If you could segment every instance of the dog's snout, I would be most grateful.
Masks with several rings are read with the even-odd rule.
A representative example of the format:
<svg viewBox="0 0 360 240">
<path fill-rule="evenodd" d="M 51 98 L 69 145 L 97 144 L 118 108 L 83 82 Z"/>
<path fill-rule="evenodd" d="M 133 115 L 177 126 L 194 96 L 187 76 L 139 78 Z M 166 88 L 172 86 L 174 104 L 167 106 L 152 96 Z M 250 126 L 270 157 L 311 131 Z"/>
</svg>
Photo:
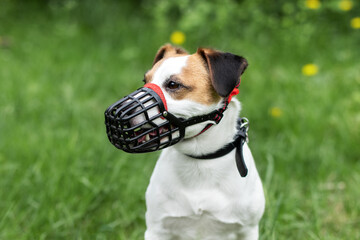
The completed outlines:
<svg viewBox="0 0 360 240">
<path fill-rule="evenodd" d="M 106 110 L 105 115 L 105 120 L 108 136 L 111 143 L 118 148 L 131 153 L 136 152 L 140 153 L 145 152 L 149 152 L 158 150 L 174 144 L 181 140 L 182 136 L 178 126 L 172 126 L 168 119 L 164 118 L 162 114 L 165 110 L 164 104 L 162 100 L 157 94 L 156 92 L 149 88 L 140 88 L 117 102 Z"/>
<path fill-rule="evenodd" d="M 129 111 L 129 116 L 131 116 L 130 121 L 131 125 L 138 125 L 144 123 L 144 124 L 149 121 L 154 119 L 155 121 L 159 121 L 155 118 L 160 114 L 160 110 L 153 98 L 151 99 L 145 102 L 140 102 L 141 104 L 134 108 Z"/>
</svg>

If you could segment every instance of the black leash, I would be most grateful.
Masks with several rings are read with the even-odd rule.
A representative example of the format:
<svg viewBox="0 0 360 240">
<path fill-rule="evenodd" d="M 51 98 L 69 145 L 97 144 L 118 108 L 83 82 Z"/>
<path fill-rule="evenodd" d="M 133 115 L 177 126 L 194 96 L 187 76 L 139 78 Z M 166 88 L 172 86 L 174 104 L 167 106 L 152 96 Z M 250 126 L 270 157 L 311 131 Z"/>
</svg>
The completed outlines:
<svg viewBox="0 0 360 240">
<path fill-rule="evenodd" d="M 190 155 L 186 155 L 192 158 L 198 159 L 207 160 L 218 158 L 226 155 L 231 152 L 235 147 L 236 149 L 236 155 L 235 153 L 236 164 L 239 172 L 242 177 L 246 177 L 248 172 L 248 170 L 245 163 L 243 153 L 243 146 L 246 141 L 247 141 L 248 137 L 249 122 L 248 119 L 244 118 L 239 118 L 238 121 L 238 126 L 237 124 L 238 131 L 235 137 L 234 141 L 226 145 L 222 148 L 218 150 L 215 152 L 204 155 L 198 156 Z"/>
</svg>

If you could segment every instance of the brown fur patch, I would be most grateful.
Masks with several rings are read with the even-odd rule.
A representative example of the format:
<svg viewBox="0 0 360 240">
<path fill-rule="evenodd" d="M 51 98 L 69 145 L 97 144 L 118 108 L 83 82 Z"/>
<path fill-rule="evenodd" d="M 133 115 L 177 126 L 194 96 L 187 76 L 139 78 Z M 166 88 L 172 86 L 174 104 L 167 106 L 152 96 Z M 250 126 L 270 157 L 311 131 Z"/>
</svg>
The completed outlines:
<svg viewBox="0 0 360 240">
<path fill-rule="evenodd" d="M 188 55 L 187 54 L 187 52 L 181 48 L 175 47 L 169 44 L 166 44 L 159 49 L 155 57 L 152 69 L 151 69 L 145 74 L 144 78 L 146 83 L 148 83 L 152 81 L 153 76 L 156 71 L 160 66 L 163 62 L 165 60 L 171 57 L 184 56 Z"/>
<path fill-rule="evenodd" d="M 180 74 L 172 76 L 174 81 L 183 85 L 184 86 L 174 91 L 167 91 L 173 98 L 178 100 L 185 99 L 189 99 L 205 105 L 210 105 L 215 103 L 219 101 L 221 97 L 217 93 L 212 85 L 208 67 L 202 56 L 197 52 L 196 54 L 190 55 L 185 66 Z M 151 82 L 155 73 L 165 60 L 171 57 L 175 57 L 186 56 L 187 54 L 184 50 L 177 48 L 168 44 L 161 47 L 157 53 L 154 60 L 154 64 L 152 68 L 145 74 L 144 78 L 146 83 Z M 208 51 L 214 51 L 209 49 Z"/>
<path fill-rule="evenodd" d="M 197 102 L 202 104 L 209 105 L 213 104 L 219 101 L 220 97 L 215 91 L 211 83 L 208 70 L 206 65 L 200 56 L 196 53 L 197 54 L 190 55 L 185 66 L 180 74 L 176 76 L 180 83 L 187 87 L 183 88 L 177 91 L 172 94 L 175 99 L 190 99 Z"/>
<path fill-rule="evenodd" d="M 159 49 L 155 56 L 153 63 L 153 65 L 159 61 L 164 58 L 167 58 L 176 55 L 187 55 L 188 53 L 183 49 L 179 47 L 173 46 L 170 44 L 165 44 Z"/>
</svg>

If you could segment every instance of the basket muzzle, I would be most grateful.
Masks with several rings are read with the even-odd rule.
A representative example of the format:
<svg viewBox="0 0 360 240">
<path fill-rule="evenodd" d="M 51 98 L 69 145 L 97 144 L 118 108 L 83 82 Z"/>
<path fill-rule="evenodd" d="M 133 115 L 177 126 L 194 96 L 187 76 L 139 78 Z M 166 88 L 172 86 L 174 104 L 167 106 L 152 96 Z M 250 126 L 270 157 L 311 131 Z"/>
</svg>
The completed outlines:
<svg viewBox="0 0 360 240">
<path fill-rule="evenodd" d="M 185 129 L 170 121 L 165 116 L 167 115 L 166 102 L 160 87 L 150 83 L 128 95 L 109 107 L 105 112 L 105 121 L 107 134 L 110 141 L 117 148 L 130 153 L 141 153 L 150 152 L 163 149 L 178 142 L 184 137 Z"/>
<path fill-rule="evenodd" d="M 130 153 L 141 153 L 150 152 L 163 149 L 177 143 L 183 139 L 185 135 L 185 131 L 186 127 L 211 120 L 195 137 L 208 130 L 211 126 L 220 122 L 223 116 L 223 112 L 226 110 L 232 95 L 225 99 L 222 107 L 207 114 L 193 117 L 187 119 L 179 118 L 167 111 L 167 107 L 166 100 L 162 91 L 158 85 L 149 82 L 142 87 L 110 106 L 105 112 L 105 121 L 107 134 L 110 141 L 117 148 Z"/>
</svg>

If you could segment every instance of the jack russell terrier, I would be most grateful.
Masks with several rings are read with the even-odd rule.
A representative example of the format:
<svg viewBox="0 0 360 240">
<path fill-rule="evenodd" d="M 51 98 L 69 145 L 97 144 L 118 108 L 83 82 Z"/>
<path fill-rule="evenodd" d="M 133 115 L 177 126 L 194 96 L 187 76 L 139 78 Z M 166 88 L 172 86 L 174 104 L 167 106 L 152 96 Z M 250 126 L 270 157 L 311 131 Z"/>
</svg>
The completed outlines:
<svg viewBox="0 0 360 240">
<path fill-rule="evenodd" d="M 195 54 L 190 55 L 183 49 L 168 44 L 161 47 L 155 57 L 152 69 L 145 73 L 144 87 L 125 97 L 108 108 L 105 113 L 107 133 L 110 141 L 118 148 L 131 153 L 149 152 L 164 149 L 157 162 L 146 192 L 146 227 L 145 240 L 189 240 L 193 239 L 210 240 L 244 239 L 249 240 L 258 239 L 259 233 L 258 225 L 264 211 L 265 202 L 262 184 L 247 142 L 247 119 L 238 120 L 240 109 L 240 102 L 232 97 L 239 92 L 240 77 L 245 70 L 248 64 L 243 57 L 206 48 L 199 48 Z"/>
</svg>

